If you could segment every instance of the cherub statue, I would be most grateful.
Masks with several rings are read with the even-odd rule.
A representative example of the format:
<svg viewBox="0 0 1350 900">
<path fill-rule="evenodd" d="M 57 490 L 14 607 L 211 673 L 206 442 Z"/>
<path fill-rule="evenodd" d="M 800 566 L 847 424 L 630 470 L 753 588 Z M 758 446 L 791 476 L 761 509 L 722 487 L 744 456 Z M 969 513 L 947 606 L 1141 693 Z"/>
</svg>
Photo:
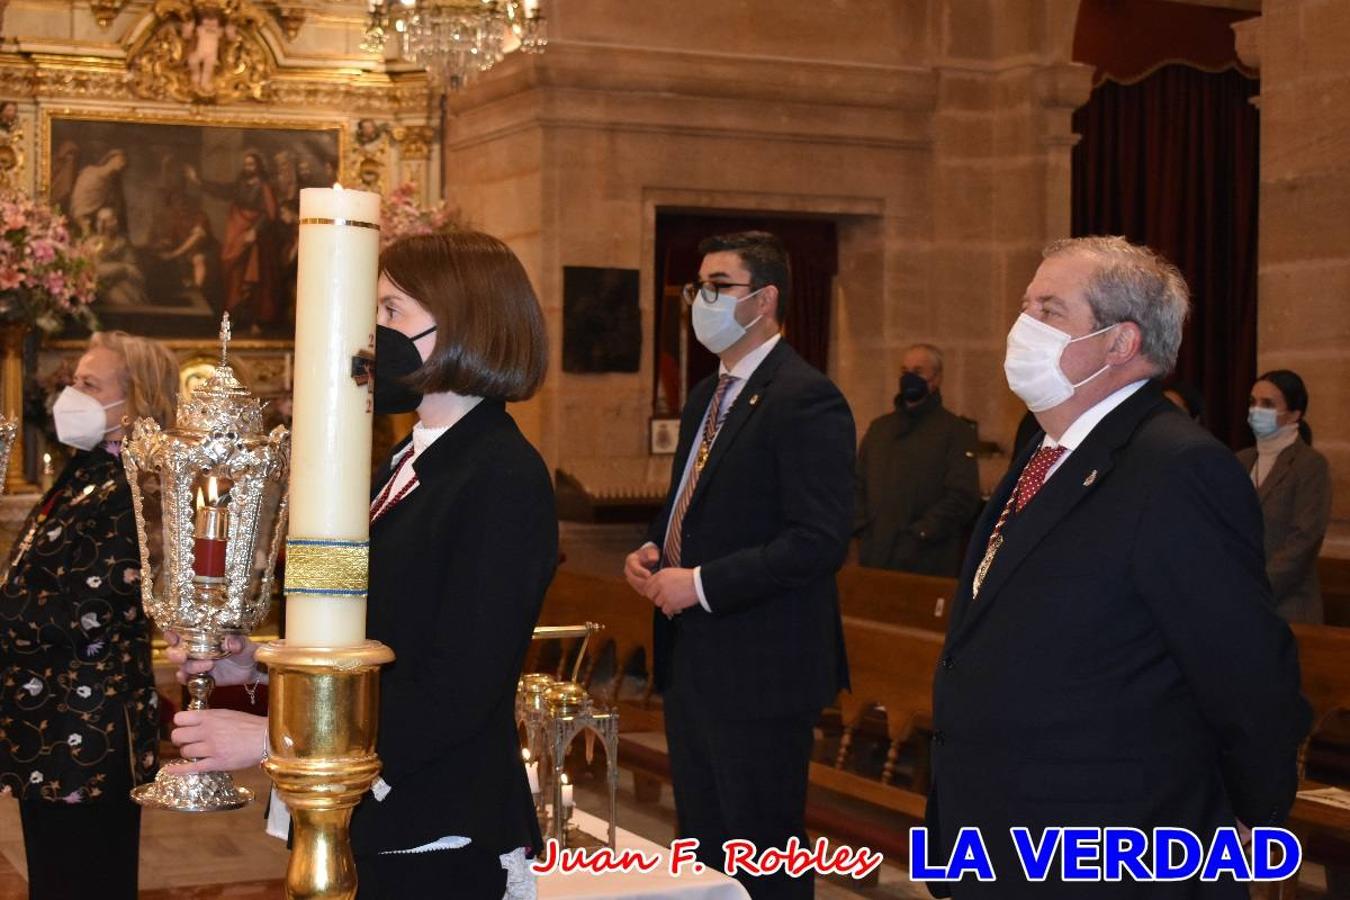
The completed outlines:
<svg viewBox="0 0 1350 900">
<path fill-rule="evenodd" d="M 219 54 L 222 35 L 226 33 L 227 26 L 220 11 L 209 8 L 198 13 L 182 25 L 182 36 L 191 48 L 185 60 L 189 73 L 189 81 L 201 94 L 209 94 L 213 91 L 215 70 L 219 60 Z"/>
</svg>

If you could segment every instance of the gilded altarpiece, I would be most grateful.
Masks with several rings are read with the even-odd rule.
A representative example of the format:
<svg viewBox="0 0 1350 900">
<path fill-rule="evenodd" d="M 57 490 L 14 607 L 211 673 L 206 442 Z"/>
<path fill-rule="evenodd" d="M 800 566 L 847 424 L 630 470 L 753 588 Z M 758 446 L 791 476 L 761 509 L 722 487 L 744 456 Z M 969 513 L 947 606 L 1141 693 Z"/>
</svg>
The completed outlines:
<svg viewBox="0 0 1350 900">
<path fill-rule="evenodd" d="M 219 314 L 233 303 L 239 310 L 233 353 L 238 374 L 284 419 L 290 390 L 292 318 L 284 236 L 298 188 L 335 182 L 385 193 L 410 181 L 426 204 L 440 200 L 440 109 L 421 70 L 361 50 L 365 5 L 348 1 L 283 4 L 233 0 L 9 0 L 0 10 L 0 185 L 47 197 L 70 216 L 74 230 L 96 236 L 105 273 L 96 307 L 109 325 L 162 338 L 179 354 L 186 383 L 210 364 Z M 73 332 L 45 342 L 30 366 L 30 390 L 56 386 L 83 347 L 83 335 Z M 245 245 L 244 257 L 267 262 L 275 294 L 244 297 L 221 256 L 229 242 Z M 40 482 L 40 438 L 26 461 L 29 477 Z"/>
</svg>

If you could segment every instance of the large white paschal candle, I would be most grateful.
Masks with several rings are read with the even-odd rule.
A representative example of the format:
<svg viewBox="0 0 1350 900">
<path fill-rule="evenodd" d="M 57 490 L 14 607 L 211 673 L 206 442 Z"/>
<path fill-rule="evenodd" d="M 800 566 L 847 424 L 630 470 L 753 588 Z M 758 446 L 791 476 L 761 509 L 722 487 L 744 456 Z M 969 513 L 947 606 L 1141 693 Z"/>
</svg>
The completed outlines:
<svg viewBox="0 0 1350 900">
<path fill-rule="evenodd" d="M 300 191 L 298 263 L 289 526 L 287 547 L 285 639 L 289 646 L 346 647 L 364 641 L 368 577 L 369 499 L 373 404 L 373 362 L 379 251 L 380 196 L 372 193 L 333 187 Z"/>
</svg>

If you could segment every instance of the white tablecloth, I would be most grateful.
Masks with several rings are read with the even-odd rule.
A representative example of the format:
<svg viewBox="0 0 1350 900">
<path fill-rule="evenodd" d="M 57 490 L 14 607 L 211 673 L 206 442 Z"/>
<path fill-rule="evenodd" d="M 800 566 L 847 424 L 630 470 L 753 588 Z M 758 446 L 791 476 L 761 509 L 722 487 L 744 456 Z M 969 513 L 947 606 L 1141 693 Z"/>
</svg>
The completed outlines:
<svg viewBox="0 0 1350 900">
<path fill-rule="evenodd" d="M 620 828 L 616 834 L 616 850 L 630 849 L 661 856 L 664 864 L 656 871 L 648 873 L 613 872 L 598 876 L 586 871 L 563 873 L 556 871 L 537 879 L 539 900 L 557 898 L 643 898 L 647 900 L 748 900 L 749 895 L 738 882 L 718 871 L 708 870 L 695 874 L 690 866 L 679 876 L 670 876 L 666 862 L 670 848 L 661 846 Z M 575 808 L 572 821 L 585 833 L 604 839 L 608 832 L 604 821 Z"/>
</svg>

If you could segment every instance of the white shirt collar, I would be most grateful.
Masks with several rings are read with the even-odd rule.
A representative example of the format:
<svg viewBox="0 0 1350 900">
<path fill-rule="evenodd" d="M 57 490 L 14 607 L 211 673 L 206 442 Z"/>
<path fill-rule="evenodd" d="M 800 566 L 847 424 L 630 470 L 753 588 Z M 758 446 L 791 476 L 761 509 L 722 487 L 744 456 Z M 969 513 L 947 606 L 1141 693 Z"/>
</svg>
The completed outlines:
<svg viewBox="0 0 1350 900">
<path fill-rule="evenodd" d="M 451 404 L 450 421 L 445 425 L 434 428 L 427 427 L 419 421 L 414 425 L 411 436 L 411 442 L 402 449 L 395 457 L 395 462 L 410 450 L 415 460 L 438 439 L 460 421 L 482 401 L 482 397 L 456 395 L 452 393 L 453 404 Z"/>
<path fill-rule="evenodd" d="M 719 364 L 719 375 L 729 374 L 742 381 L 748 380 L 755 371 L 780 340 L 782 336 L 780 332 L 775 334 L 763 343 L 747 354 L 729 371 L 724 364 Z"/>
<path fill-rule="evenodd" d="M 1042 443 L 1042 447 L 1064 446 L 1070 451 L 1075 450 L 1104 418 L 1147 383 L 1148 379 L 1142 379 L 1126 385 L 1103 399 L 1080 415 L 1063 434 L 1059 440 L 1055 441 L 1047 434 Z"/>
</svg>

